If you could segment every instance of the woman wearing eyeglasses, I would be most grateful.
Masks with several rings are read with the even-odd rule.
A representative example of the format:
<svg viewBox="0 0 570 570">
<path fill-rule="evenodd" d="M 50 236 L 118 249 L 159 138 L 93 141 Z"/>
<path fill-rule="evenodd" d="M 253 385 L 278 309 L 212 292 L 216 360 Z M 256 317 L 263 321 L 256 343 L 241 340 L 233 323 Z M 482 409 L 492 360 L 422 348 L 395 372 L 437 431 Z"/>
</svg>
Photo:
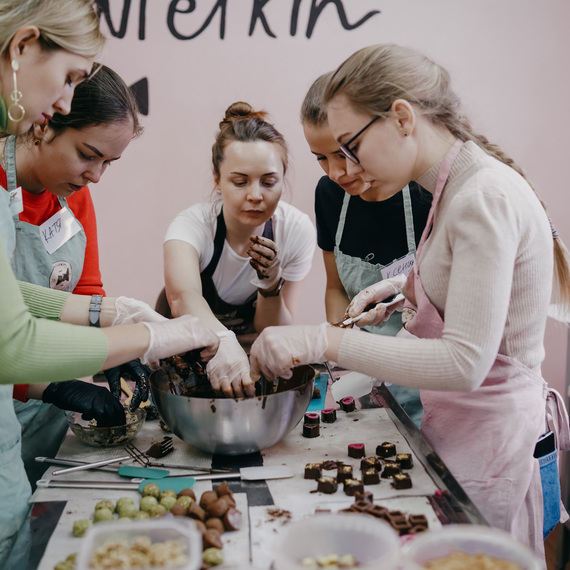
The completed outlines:
<svg viewBox="0 0 570 570">
<path fill-rule="evenodd" d="M 411 49 L 393 45 L 377 45 L 357 51 L 338 68 L 326 88 L 325 97 L 331 130 L 350 162 L 349 172 L 368 181 L 375 180 L 383 196 L 390 197 L 413 179 L 433 194 L 432 208 L 418 249 L 417 262 L 405 285 L 404 327 L 417 338 L 386 337 L 322 325 L 314 326 L 270 328 L 262 333 L 251 350 L 252 373 L 262 372 L 269 377 L 286 372 L 292 359 L 306 363 L 331 359 L 344 366 L 396 384 L 420 388 L 423 406 L 422 432 L 491 525 L 509 531 L 543 556 L 543 538 L 566 513 L 561 511 L 555 450 L 545 455 L 539 440 L 552 428 L 559 449 L 570 448 L 568 417 L 561 397 L 549 388 L 541 375 L 544 333 L 555 265 L 559 294 L 568 306 L 570 291 L 566 250 L 552 227 L 540 201 L 513 161 L 470 126 L 450 85 L 450 76 L 443 68 Z M 370 301 L 379 302 L 391 293 L 387 279 L 356 296 L 348 312 L 357 315 Z M 375 323 L 382 320 L 382 311 L 377 312 Z"/>
<path fill-rule="evenodd" d="M 322 251 L 327 279 L 325 295 L 326 318 L 330 322 L 338 322 L 343 319 L 348 305 L 355 295 L 367 287 L 390 276 L 400 276 L 404 282 L 415 261 L 416 247 L 423 231 L 431 203 L 431 194 L 412 182 L 401 191 L 386 199 L 380 199 L 380 190 L 372 183 L 364 182 L 359 175 L 348 174 L 350 167 L 333 136 L 328 124 L 327 113 L 322 101 L 325 88 L 331 76 L 331 72 L 321 76 L 311 85 L 302 104 L 301 117 L 304 134 L 311 151 L 326 174 L 318 182 L 315 193 L 315 210 L 318 244 Z M 388 388 L 400 405 L 416 424 L 420 424 L 422 409 L 418 390 L 394 385 Z M 377 334 L 395 335 L 402 327 L 401 312 L 396 311 L 379 326 L 367 327 L 363 329 Z"/>
</svg>

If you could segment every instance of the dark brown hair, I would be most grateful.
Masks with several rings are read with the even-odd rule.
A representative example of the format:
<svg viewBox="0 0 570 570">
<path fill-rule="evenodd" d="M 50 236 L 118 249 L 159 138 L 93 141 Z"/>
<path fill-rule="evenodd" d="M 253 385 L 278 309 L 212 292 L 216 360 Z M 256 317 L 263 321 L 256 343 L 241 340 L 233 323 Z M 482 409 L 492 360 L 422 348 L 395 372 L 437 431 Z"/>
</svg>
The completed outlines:
<svg viewBox="0 0 570 570">
<path fill-rule="evenodd" d="M 256 111 L 247 103 L 239 101 L 234 103 L 226 110 L 224 118 L 219 125 L 220 129 L 212 149 L 212 163 L 214 175 L 217 180 L 220 176 L 220 166 L 224 159 L 224 151 L 228 144 L 234 141 L 244 142 L 265 141 L 279 145 L 285 174 L 288 166 L 288 149 L 283 135 L 270 123 L 266 121 L 267 114 L 263 111 Z"/>
</svg>

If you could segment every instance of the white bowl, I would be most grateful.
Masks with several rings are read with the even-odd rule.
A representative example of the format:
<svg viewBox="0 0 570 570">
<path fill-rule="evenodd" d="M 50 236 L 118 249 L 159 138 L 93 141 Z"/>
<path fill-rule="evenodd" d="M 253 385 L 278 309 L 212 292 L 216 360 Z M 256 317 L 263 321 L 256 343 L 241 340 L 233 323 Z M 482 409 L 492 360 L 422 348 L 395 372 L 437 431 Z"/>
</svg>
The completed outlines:
<svg viewBox="0 0 570 570">
<path fill-rule="evenodd" d="M 193 521 L 189 519 L 179 518 L 164 518 L 147 521 L 143 520 L 134 520 L 130 522 L 100 522 L 89 529 L 85 537 L 77 558 L 76 570 L 92 570 L 90 562 L 95 549 L 112 540 L 121 540 L 130 545 L 137 537 L 149 537 L 152 543 L 174 540 L 179 543 L 186 558 L 186 563 L 168 567 L 169 570 L 199 570 L 202 560 L 202 538 Z"/>
<path fill-rule="evenodd" d="M 306 569 L 301 563 L 304 558 L 310 557 L 315 558 L 335 554 L 339 555 L 352 554 L 360 564 L 358 570 L 396 570 L 400 563 L 399 537 L 389 524 L 384 521 L 365 515 L 354 513 L 339 513 L 337 514 L 319 514 L 290 523 L 281 529 L 276 543 L 274 565 L 276 570 L 293 570 Z"/>
<path fill-rule="evenodd" d="M 455 551 L 461 551 L 471 554 L 482 552 L 500 559 L 516 562 L 522 570 L 540 570 L 544 567 L 540 560 L 529 548 L 518 541 L 510 534 L 503 530 L 479 525 L 469 525 L 447 525 L 439 529 L 429 530 L 415 537 L 402 547 L 403 555 L 421 567 L 425 562 L 444 557 Z"/>
</svg>

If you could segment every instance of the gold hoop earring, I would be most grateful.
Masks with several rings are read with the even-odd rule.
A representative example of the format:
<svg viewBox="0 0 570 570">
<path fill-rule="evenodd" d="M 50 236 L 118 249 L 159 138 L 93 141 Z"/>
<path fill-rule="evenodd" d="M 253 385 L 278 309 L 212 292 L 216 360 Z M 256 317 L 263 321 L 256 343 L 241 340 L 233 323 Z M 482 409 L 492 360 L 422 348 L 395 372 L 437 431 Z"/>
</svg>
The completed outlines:
<svg viewBox="0 0 570 570">
<path fill-rule="evenodd" d="M 22 98 L 22 93 L 18 90 L 17 81 L 17 72 L 19 69 L 19 65 L 16 60 L 12 60 L 11 65 L 13 72 L 13 82 L 14 86 L 10 97 L 13 102 L 8 109 L 8 116 L 10 120 L 17 123 L 23 120 L 25 116 L 25 109 L 19 102 Z M 14 117 L 14 109 L 16 112 Z"/>
</svg>

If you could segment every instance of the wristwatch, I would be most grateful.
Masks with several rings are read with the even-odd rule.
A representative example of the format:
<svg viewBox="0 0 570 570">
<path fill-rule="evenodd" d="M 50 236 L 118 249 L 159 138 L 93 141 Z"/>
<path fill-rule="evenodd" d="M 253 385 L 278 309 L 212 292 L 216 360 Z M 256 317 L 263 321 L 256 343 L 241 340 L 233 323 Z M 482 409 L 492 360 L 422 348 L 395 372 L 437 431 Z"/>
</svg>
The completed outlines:
<svg viewBox="0 0 570 570">
<path fill-rule="evenodd" d="M 103 295 L 93 295 L 89 307 L 89 326 L 100 327 L 100 318 L 102 302 Z"/>
<path fill-rule="evenodd" d="M 286 281 L 282 278 L 280 278 L 275 287 L 269 290 L 260 288 L 258 289 L 259 293 L 262 297 L 272 297 L 279 296 L 284 285 Z"/>
</svg>

